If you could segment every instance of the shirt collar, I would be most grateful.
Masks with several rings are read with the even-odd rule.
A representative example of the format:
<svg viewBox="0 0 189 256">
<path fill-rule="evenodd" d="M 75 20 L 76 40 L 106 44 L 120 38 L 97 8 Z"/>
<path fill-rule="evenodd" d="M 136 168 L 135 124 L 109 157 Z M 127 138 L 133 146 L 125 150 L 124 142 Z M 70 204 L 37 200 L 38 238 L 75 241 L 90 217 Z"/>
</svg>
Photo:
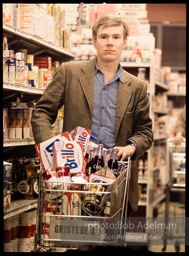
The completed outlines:
<svg viewBox="0 0 189 256">
<path fill-rule="evenodd" d="M 122 83 L 124 83 L 124 79 L 123 70 L 122 66 L 119 64 L 117 74 L 116 72 L 115 79 L 119 79 Z M 100 71 L 101 72 L 100 68 L 98 66 L 97 62 L 95 62 L 95 69 L 94 73 L 95 75 Z"/>
</svg>

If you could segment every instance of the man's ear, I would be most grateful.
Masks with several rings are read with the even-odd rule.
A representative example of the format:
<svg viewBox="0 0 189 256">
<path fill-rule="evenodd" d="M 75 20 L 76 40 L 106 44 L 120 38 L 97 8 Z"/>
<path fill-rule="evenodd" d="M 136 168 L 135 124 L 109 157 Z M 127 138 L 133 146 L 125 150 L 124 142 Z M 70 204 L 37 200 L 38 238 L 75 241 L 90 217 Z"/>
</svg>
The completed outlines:
<svg viewBox="0 0 189 256">
<path fill-rule="evenodd" d="M 96 41 L 93 37 L 91 41 L 93 45 L 95 48 L 95 43 Z"/>
<path fill-rule="evenodd" d="M 126 48 L 127 44 L 127 39 L 124 39 L 124 50 Z"/>
</svg>

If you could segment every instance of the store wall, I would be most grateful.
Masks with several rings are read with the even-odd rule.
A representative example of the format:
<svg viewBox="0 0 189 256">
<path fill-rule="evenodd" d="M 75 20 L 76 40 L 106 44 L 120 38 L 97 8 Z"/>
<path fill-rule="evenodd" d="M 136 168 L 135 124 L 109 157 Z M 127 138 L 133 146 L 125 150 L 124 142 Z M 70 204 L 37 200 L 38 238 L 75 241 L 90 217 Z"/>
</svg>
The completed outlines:
<svg viewBox="0 0 189 256">
<path fill-rule="evenodd" d="M 156 22 L 160 23 L 164 22 L 177 23 L 186 23 L 186 4 L 147 4 L 147 9 L 149 22 L 151 23 Z"/>
</svg>

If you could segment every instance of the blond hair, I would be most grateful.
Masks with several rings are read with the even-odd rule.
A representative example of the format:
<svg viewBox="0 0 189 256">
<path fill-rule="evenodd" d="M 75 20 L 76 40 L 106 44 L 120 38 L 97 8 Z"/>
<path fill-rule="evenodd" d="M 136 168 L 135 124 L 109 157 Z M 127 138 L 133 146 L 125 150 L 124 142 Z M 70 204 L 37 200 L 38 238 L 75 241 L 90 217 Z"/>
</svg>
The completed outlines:
<svg viewBox="0 0 189 256">
<path fill-rule="evenodd" d="M 97 35 L 97 32 L 100 26 L 108 27 L 111 26 L 118 26 L 122 25 L 123 27 L 123 35 L 124 39 L 126 39 L 129 33 L 129 30 L 128 26 L 121 16 L 112 14 L 106 14 L 102 16 L 95 22 L 95 23 L 92 28 L 92 34 L 94 39 L 96 39 Z"/>
</svg>

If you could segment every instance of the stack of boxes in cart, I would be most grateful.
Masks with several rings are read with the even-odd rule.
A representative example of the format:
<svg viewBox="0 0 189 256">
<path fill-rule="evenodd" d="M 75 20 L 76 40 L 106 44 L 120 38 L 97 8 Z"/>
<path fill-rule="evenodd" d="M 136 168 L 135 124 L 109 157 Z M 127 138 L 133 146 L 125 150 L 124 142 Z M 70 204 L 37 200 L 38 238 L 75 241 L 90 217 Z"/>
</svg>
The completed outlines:
<svg viewBox="0 0 189 256">
<path fill-rule="evenodd" d="M 110 160 L 113 149 L 105 149 L 100 143 L 99 145 L 92 141 L 91 130 L 82 127 L 78 127 L 69 133 L 70 132 L 65 132 L 58 135 L 50 139 L 39 144 L 36 144 L 35 147 L 42 164 L 44 171 L 49 173 L 53 178 L 52 182 L 55 182 L 57 177 L 61 176 L 61 172 L 64 172 L 63 167 L 68 167 L 70 171 L 69 172 L 72 176 L 72 181 L 81 181 L 85 183 L 86 181 L 92 182 L 95 177 L 92 174 L 91 170 L 96 170 L 93 173 L 99 170 L 103 167 L 107 167 L 108 162 L 106 161 Z M 115 169 L 111 176 L 107 180 L 108 176 L 107 170 L 103 170 L 104 174 L 100 173 L 98 174 L 103 177 L 102 181 L 112 182 L 118 175 Z M 89 162 L 98 157 L 100 159 L 91 166 Z M 92 151 L 97 148 L 92 157 Z M 44 173 L 43 177 L 46 177 L 46 173 Z M 97 162 L 101 160 L 101 164 Z M 49 175 L 47 175 L 47 179 L 49 179 Z M 118 156 L 115 156 L 116 161 Z"/>
</svg>

